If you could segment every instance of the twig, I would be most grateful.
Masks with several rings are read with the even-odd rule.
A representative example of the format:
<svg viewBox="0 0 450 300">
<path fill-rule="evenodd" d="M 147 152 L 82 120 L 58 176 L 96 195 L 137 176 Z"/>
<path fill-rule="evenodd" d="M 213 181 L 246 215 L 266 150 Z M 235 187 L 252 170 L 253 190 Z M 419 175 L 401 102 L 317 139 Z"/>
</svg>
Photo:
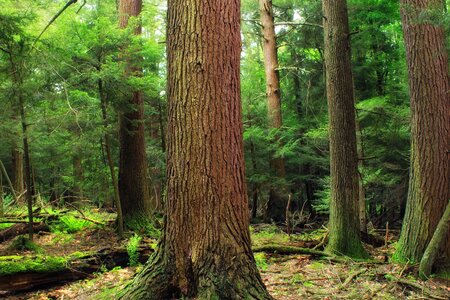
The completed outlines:
<svg viewBox="0 0 450 300">
<path fill-rule="evenodd" d="M 69 202 L 65 203 L 69 205 L 79 212 L 81 216 L 76 216 L 74 217 L 78 217 L 90 222 L 94 223 L 95 224 L 105 226 L 105 224 L 100 222 L 87 217 L 85 215 L 81 210 Z"/>
<path fill-rule="evenodd" d="M 399 278 L 390 274 L 386 274 L 385 277 L 388 280 L 402 285 L 411 287 L 420 290 L 424 294 L 430 298 L 441 300 L 446 300 L 449 298 L 439 296 L 434 294 L 424 286 L 421 285 L 415 282 L 409 281 L 405 279 Z"/>
<path fill-rule="evenodd" d="M 359 269 L 361 270 L 357 270 L 351 273 L 350 274 L 346 279 L 342 285 L 341 288 L 342 289 L 346 288 L 350 283 L 353 279 L 365 272 L 368 270 L 366 269 Z"/>
</svg>

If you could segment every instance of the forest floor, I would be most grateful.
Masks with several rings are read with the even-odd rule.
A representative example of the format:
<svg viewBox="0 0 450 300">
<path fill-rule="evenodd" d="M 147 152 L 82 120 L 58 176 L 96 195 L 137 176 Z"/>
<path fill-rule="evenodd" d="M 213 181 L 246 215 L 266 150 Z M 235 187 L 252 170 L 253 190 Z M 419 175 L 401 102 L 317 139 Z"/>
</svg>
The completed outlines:
<svg viewBox="0 0 450 300">
<path fill-rule="evenodd" d="M 417 279 L 417 267 L 386 262 L 392 253 L 395 237 L 388 246 L 376 248 L 369 245 L 364 245 L 373 258 L 369 261 L 356 261 L 336 262 L 332 260 L 312 258 L 308 255 L 286 255 L 263 253 L 255 253 L 255 258 L 263 280 L 272 296 L 278 300 L 314 299 L 450 299 L 450 279 L 433 278 L 425 282 Z M 63 227 L 36 236 L 35 241 L 38 250 L 26 251 L 13 250 L 12 241 L 0 243 L 0 258 L 15 255 L 35 257 L 37 251 L 42 255 L 55 256 L 68 256 L 74 253 L 94 253 L 103 249 L 129 246 L 132 235 L 127 239 L 119 239 L 112 229 L 95 225 L 85 221 L 80 225 L 78 221 L 71 220 L 65 226 L 76 232 L 69 233 Z M 38 300 L 51 299 L 116 299 L 118 293 L 132 278 L 142 266 L 117 268 L 110 270 L 105 269 L 93 274 L 87 278 L 48 289 L 12 295 L 3 295 L 3 299 L 19 300 L 26 299 Z M 254 225 L 251 229 L 254 246 L 273 245 L 303 247 L 312 247 L 325 237 L 325 230 L 305 231 L 289 236 L 274 225 Z M 155 239 L 145 238 L 140 243 L 154 248 Z M 104 221 L 106 216 L 100 216 Z"/>
</svg>

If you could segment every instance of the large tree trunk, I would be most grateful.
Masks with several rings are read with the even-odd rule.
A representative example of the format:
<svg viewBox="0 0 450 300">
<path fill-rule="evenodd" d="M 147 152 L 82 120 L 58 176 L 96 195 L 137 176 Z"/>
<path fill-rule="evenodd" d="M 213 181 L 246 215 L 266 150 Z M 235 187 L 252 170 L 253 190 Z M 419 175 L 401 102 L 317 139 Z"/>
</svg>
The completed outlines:
<svg viewBox="0 0 450 300">
<path fill-rule="evenodd" d="M 199 299 L 270 299 L 258 272 L 251 250 L 249 228 L 249 216 L 244 169 L 240 91 L 240 1 L 207 0 L 192 0 L 187 6 L 185 0 L 169 0 L 168 5 L 168 89 L 169 117 L 167 143 L 167 205 L 164 232 L 156 253 L 145 268 L 135 279 L 124 296 L 125 299 L 168 299 L 185 297 Z"/>
<path fill-rule="evenodd" d="M 409 75 L 411 111 L 411 163 L 409 189 L 406 209 L 397 255 L 400 260 L 419 262 L 438 225 L 450 196 L 450 162 L 448 153 L 450 138 L 450 108 L 448 66 L 448 56 L 445 43 L 445 34 L 443 26 L 436 23 L 438 20 L 423 18 L 423 16 L 438 16 L 437 12 L 432 14 L 429 11 L 442 12 L 441 0 L 403 0 L 401 9 Z M 448 233 L 447 241 L 443 247 L 441 254 L 445 256 L 445 261 L 450 262 L 450 233 Z"/>
<path fill-rule="evenodd" d="M 280 129 L 282 126 L 281 101 L 281 94 L 279 78 L 278 63 L 277 49 L 272 2 L 271 0 L 259 0 L 260 16 L 261 26 L 262 26 L 264 63 L 266 79 L 266 90 L 269 125 L 271 129 Z M 285 204 L 283 200 L 283 191 L 280 192 L 280 187 L 271 187 L 270 192 L 266 216 L 268 219 L 272 219 L 276 221 L 282 221 L 284 217 Z M 272 171 L 280 178 L 285 178 L 285 167 L 283 158 L 279 158 L 271 157 L 270 163 Z"/>
<path fill-rule="evenodd" d="M 330 157 L 331 195 L 330 211 L 329 240 L 327 251 L 354 257 L 363 257 L 365 253 L 360 240 L 358 202 L 358 182 L 356 132 L 354 100 L 353 79 L 351 67 L 350 40 L 346 0 L 323 0 L 323 6 L 325 46 L 325 56 L 327 91 L 329 118 Z"/>
<path fill-rule="evenodd" d="M 120 138 L 119 190 L 124 222 L 128 227 L 137 229 L 145 226 L 151 213 L 151 206 L 147 180 L 147 165 L 145 149 L 144 120 L 144 110 L 143 93 L 140 91 L 132 91 L 125 94 L 129 97 L 128 102 L 119 114 Z M 142 0 L 120 0 L 119 9 L 119 20 L 120 28 L 126 28 L 130 17 L 135 17 L 140 15 L 142 8 Z M 140 76 L 142 71 L 138 64 L 140 60 L 136 58 L 136 54 L 128 53 L 129 49 L 123 49 L 123 57 L 126 64 L 125 71 L 127 76 Z M 136 25 L 133 32 L 137 35 L 141 34 L 141 25 Z"/>
</svg>

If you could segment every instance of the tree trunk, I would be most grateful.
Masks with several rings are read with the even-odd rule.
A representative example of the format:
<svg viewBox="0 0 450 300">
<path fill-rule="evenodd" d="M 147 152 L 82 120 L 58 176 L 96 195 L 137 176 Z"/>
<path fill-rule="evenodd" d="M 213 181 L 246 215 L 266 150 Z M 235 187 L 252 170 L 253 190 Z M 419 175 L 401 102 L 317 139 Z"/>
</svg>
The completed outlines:
<svg viewBox="0 0 450 300">
<path fill-rule="evenodd" d="M 169 0 L 168 5 L 168 29 L 167 38 L 168 60 L 168 89 L 169 117 L 167 141 L 167 202 L 164 232 L 156 253 L 129 287 L 123 298 L 128 299 L 170 299 L 174 298 L 217 299 L 271 299 L 261 279 L 252 254 L 249 230 L 249 214 L 244 169 L 240 91 L 240 1 L 204 0 L 192 0 L 187 6 L 185 0 Z"/>
<path fill-rule="evenodd" d="M 422 279 L 427 279 L 431 276 L 432 267 L 436 259 L 438 254 L 441 247 L 444 243 L 449 231 L 450 226 L 450 202 L 449 202 L 445 211 L 429 244 L 427 247 L 420 263 L 419 274 Z"/>
<path fill-rule="evenodd" d="M 272 2 L 271 0 L 259 0 L 260 18 L 262 28 L 264 61 L 266 80 L 266 90 L 269 125 L 271 129 L 280 129 L 282 126 L 281 101 L 281 94 L 279 78 L 278 63 L 277 49 Z M 266 218 L 281 222 L 284 218 L 284 210 L 286 205 L 283 200 L 283 191 L 280 192 L 280 187 L 271 187 L 269 196 L 269 200 L 267 209 Z M 283 158 L 270 157 L 270 167 L 277 177 L 281 178 L 285 178 L 285 167 Z M 281 141 L 277 140 L 274 142 L 278 143 Z"/>
<path fill-rule="evenodd" d="M 323 0 L 323 6 L 325 46 L 325 56 L 327 91 L 329 118 L 330 160 L 331 193 L 330 210 L 329 240 L 327 251 L 354 257 L 362 257 L 366 255 L 360 240 L 358 204 L 358 181 L 356 133 L 353 81 L 351 66 L 350 40 L 346 0 Z"/>
<path fill-rule="evenodd" d="M 147 165 L 145 149 L 144 120 L 144 110 L 143 93 L 140 91 L 133 91 L 125 94 L 129 97 L 128 102 L 119 114 L 120 152 L 119 177 L 119 186 L 120 198 L 124 220 L 124 224 L 130 228 L 139 229 L 146 226 L 149 217 L 151 213 L 151 207 L 147 179 Z M 135 17 L 140 15 L 142 8 L 142 0 L 120 0 L 119 9 L 119 24 L 121 29 L 126 28 L 130 17 Z M 141 76 L 142 71 L 139 65 L 140 59 L 136 59 L 136 54 L 129 53 L 127 48 L 122 51 L 123 58 L 126 64 L 125 71 L 127 76 Z M 141 25 L 136 25 L 133 32 L 137 35 L 141 34 Z"/>
<path fill-rule="evenodd" d="M 18 94 L 21 116 L 22 130 L 24 151 L 25 167 L 26 189 L 26 197 L 28 213 L 29 225 L 28 223 L 29 229 L 29 240 L 33 242 L 33 213 L 32 208 L 33 202 L 32 204 L 33 199 L 32 190 L 31 167 L 29 151 L 28 136 L 28 125 L 26 122 L 26 117 L 25 112 L 24 101 L 23 96 L 21 91 L 19 91 Z M 18 86 L 18 90 L 22 88 L 22 84 L 21 80 Z"/>
<path fill-rule="evenodd" d="M 110 172 L 111 182 L 113 186 L 114 194 L 114 199 L 113 206 L 115 205 L 117 209 L 117 213 L 118 233 L 121 237 L 123 235 L 124 227 L 124 223 L 118 183 L 115 172 L 115 168 L 114 163 L 112 158 L 110 136 L 108 132 L 107 133 L 109 123 L 108 120 L 107 107 L 108 103 L 104 89 L 103 84 L 103 80 L 99 78 L 98 83 L 98 89 L 101 106 L 103 124 L 105 132 L 104 134 L 105 148 L 108 165 Z M 100 68 L 98 71 L 100 72 Z"/>
<path fill-rule="evenodd" d="M 401 0 L 402 6 L 401 12 L 409 76 L 409 85 L 411 108 L 411 160 L 409 189 L 406 210 L 396 255 L 399 260 L 414 262 L 419 262 L 435 231 L 450 197 L 450 163 L 448 151 L 450 140 L 450 108 L 448 66 L 448 56 L 446 48 L 444 27 L 437 23 L 439 20 L 429 18 L 438 16 L 442 11 L 441 0 Z M 450 231 L 441 252 L 445 262 L 450 262 Z"/>
<path fill-rule="evenodd" d="M 25 190 L 24 179 L 23 152 L 21 148 L 18 144 L 16 140 L 13 140 L 12 147 L 12 161 L 13 165 L 12 180 L 14 189 L 19 201 L 22 202 L 23 196 Z M 18 132 L 18 133 L 20 137 L 20 133 Z"/>
<path fill-rule="evenodd" d="M 356 119 L 357 143 L 358 168 L 358 177 L 359 175 L 358 188 L 359 217 L 360 231 L 367 233 L 366 203 L 365 189 L 363 183 L 363 179 L 364 157 L 364 153 L 363 134 L 358 119 Z"/>
</svg>

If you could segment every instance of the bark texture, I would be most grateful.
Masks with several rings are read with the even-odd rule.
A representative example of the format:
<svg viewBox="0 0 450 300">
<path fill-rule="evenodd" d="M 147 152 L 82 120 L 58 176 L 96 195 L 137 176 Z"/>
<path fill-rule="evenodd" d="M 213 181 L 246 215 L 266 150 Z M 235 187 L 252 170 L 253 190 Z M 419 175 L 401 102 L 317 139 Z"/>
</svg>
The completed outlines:
<svg viewBox="0 0 450 300">
<path fill-rule="evenodd" d="M 19 197 L 19 201 L 23 202 L 22 201 L 25 189 L 24 181 L 24 174 L 23 151 L 19 146 L 16 140 L 13 140 L 12 153 L 12 161 L 13 165 L 12 180 L 15 194 Z M 18 132 L 19 137 L 21 133 Z"/>
<path fill-rule="evenodd" d="M 281 95 L 278 66 L 278 61 L 276 35 L 274 25 L 274 18 L 272 0 L 259 0 L 260 18 L 262 29 L 263 41 L 262 39 L 266 82 L 266 89 L 268 116 L 270 128 L 278 129 L 282 128 Z M 283 196 L 279 189 L 272 187 L 270 193 L 266 216 L 270 219 L 280 222 L 283 218 L 283 213 L 285 208 L 285 204 L 283 200 Z M 279 158 L 271 157 L 270 165 L 275 175 L 281 178 L 285 178 L 285 166 L 283 158 Z"/>
<path fill-rule="evenodd" d="M 167 201 L 165 225 L 162 239 L 155 254 L 123 295 L 123 299 L 168 299 L 185 297 L 199 299 L 271 299 L 260 277 L 252 254 L 249 230 L 249 216 L 244 169 L 239 71 L 241 42 L 240 37 L 240 2 L 236 0 L 229 1 L 217 0 L 193 0 L 188 3 L 183 0 L 169 0 L 168 5 L 168 31 L 167 38 L 168 60 L 168 87 L 169 115 L 167 145 Z"/>
<path fill-rule="evenodd" d="M 431 274 L 433 265 L 436 259 L 440 249 L 444 242 L 446 237 L 448 236 L 448 232 L 450 227 L 450 202 L 449 202 L 445 211 L 429 244 L 427 247 L 420 263 L 419 274 L 422 279 L 428 279 Z"/>
<path fill-rule="evenodd" d="M 351 57 L 347 5 L 346 0 L 323 0 L 323 6 L 325 46 L 325 56 L 327 91 L 329 118 L 330 155 L 331 197 L 330 208 L 329 240 L 327 251 L 354 257 L 366 256 L 360 241 L 358 201 L 359 190 L 358 185 L 359 177 L 358 170 L 354 100 L 353 79 L 351 67 Z"/>
<path fill-rule="evenodd" d="M 401 10 L 409 76 L 411 111 L 411 158 L 409 190 L 404 220 L 397 253 L 399 260 L 419 262 L 438 225 L 450 196 L 450 162 L 449 158 L 450 128 L 450 107 L 448 65 L 448 56 L 445 43 L 445 34 L 444 29 L 435 18 L 438 13 L 442 13 L 442 2 L 438 0 L 401 0 Z M 446 242 L 439 256 L 448 263 L 450 262 L 450 232 L 448 232 Z"/>
<path fill-rule="evenodd" d="M 119 187 L 121 206 L 123 214 L 124 224 L 133 228 L 145 227 L 151 212 L 151 204 L 149 194 L 147 178 L 147 165 L 145 149 L 144 120 L 144 110 L 143 93 L 140 91 L 133 91 L 126 94 L 129 99 L 122 110 L 119 115 L 120 152 L 119 175 Z M 138 17 L 142 10 L 142 0 L 120 0 L 119 7 L 119 22 L 120 28 L 127 28 L 130 17 Z M 127 76 L 140 76 L 142 71 L 139 65 L 139 61 L 133 53 L 128 52 L 128 49 L 123 49 L 122 56 L 126 64 L 125 71 Z M 137 24 L 134 29 L 134 34 L 139 35 L 142 30 L 141 25 Z"/>
</svg>

